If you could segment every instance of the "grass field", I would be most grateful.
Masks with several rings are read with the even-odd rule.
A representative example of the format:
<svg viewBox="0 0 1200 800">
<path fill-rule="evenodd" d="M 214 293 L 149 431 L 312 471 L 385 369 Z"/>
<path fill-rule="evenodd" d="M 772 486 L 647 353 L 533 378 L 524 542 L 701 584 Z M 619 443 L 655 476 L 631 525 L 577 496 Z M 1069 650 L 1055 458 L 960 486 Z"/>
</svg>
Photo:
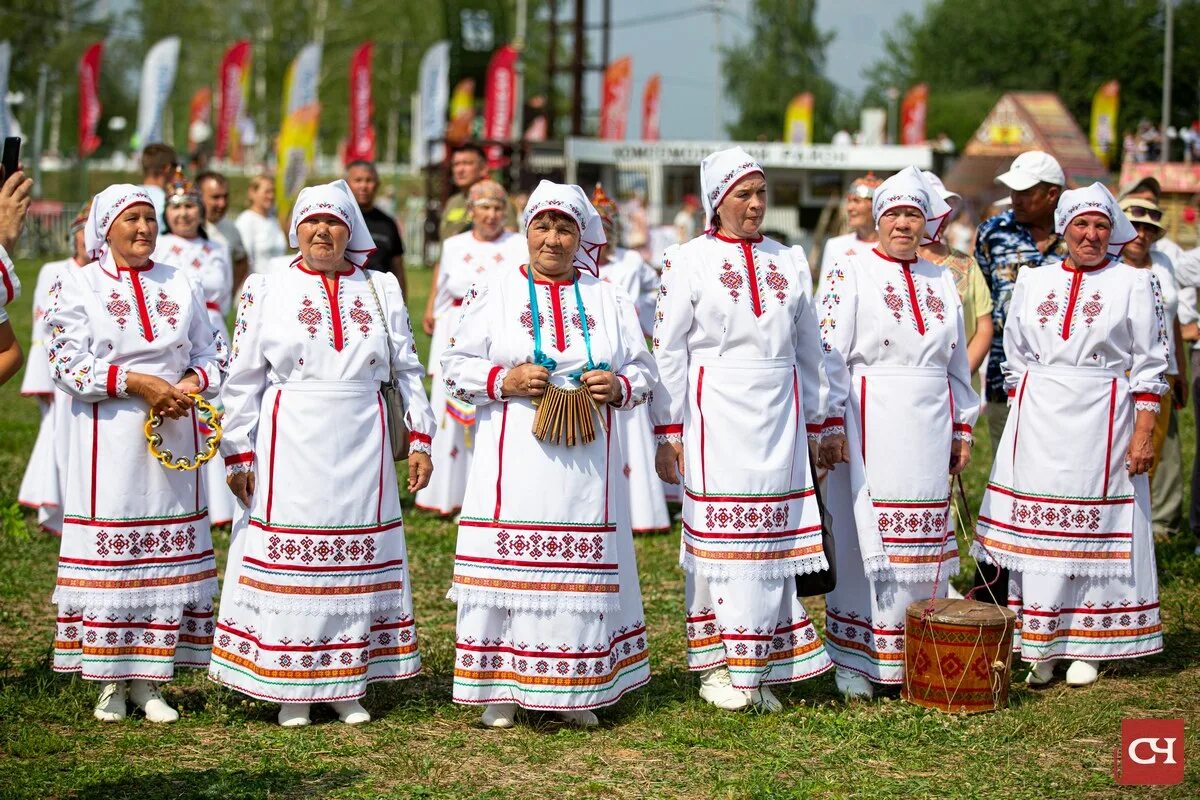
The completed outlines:
<svg viewBox="0 0 1200 800">
<path fill-rule="evenodd" d="M 1167 629 L 1165 654 L 1108 667 L 1094 686 L 1073 691 L 1060 683 L 1037 693 L 1015 683 L 1007 712 L 957 718 L 907 705 L 893 692 L 873 701 L 845 703 L 836 692 L 831 674 L 779 691 L 786 710 L 774 715 L 724 713 L 701 702 L 684 662 L 682 573 L 677 565 L 678 533 L 637 540 L 637 553 L 652 648 L 652 683 L 601 714 L 601 728 L 582 732 L 535 714 L 511 731 L 487 731 L 477 726 L 478 710 L 451 703 L 454 607 L 444 599 L 452 568 L 454 525 L 405 506 L 415 600 L 425 672 L 411 681 L 373 686 L 364 702 L 376 720 L 358 729 L 341 725 L 331 711 L 319 706 L 310 728 L 285 730 L 274 724 L 276 708 L 213 685 L 200 673 L 183 673 L 165 693 L 184 715 L 174 726 L 154 726 L 138 716 L 112 726 L 92 720 L 95 685 L 49 672 L 54 610 L 50 603 L 58 541 L 39 532 L 14 501 L 39 418 L 35 402 L 18 396 L 19 377 L 0 389 L 0 735 L 0 798 L 137 798 L 459 798 L 794 797 L 1005 798 L 1197 797 L 1200 789 L 1200 561 L 1183 541 L 1159 548 L 1163 616 Z M 1111 777 L 1112 753 L 1119 741 L 1122 718 L 1186 718 L 1190 737 L 1185 785 L 1162 788 L 1118 788 Z M 28 342 L 28 294 L 9 310 L 21 342 Z M 988 466 L 981 456 L 969 469 L 968 491 L 977 503 Z M 429 274 L 411 275 L 411 308 L 422 308 Z M 1193 421 L 1184 419 L 1185 462 L 1191 464 Z M 26 292 L 33 291 L 35 264 L 19 264 Z M 214 534 L 221 554 L 228 545 L 228 530 Z M 981 439 L 974 450 L 984 457 L 990 446 Z"/>
</svg>

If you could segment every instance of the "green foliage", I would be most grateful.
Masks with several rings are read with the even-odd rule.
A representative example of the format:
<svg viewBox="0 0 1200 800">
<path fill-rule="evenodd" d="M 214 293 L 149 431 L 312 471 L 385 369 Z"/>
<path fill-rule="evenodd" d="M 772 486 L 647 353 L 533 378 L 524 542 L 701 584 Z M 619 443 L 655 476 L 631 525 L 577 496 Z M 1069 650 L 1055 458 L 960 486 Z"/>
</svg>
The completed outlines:
<svg viewBox="0 0 1200 800">
<path fill-rule="evenodd" d="M 1158 122 L 1161 105 L 1164 16 L 1162 0 L 1042 0 L 1036 3 L 997 3 L 992 0 L 930 0 L 921 16 L 903 15 L 886 38 L 885 52 L 866 72 L 870 82 L 866 101 L 879 104 L 886 86 L 907 87 L 923 81 L 930 85 L 929 132 L 946 129 L 961 146 L 988 109 L 978 112 L 985 96 L 995 99 L 1008 90 L 1046 90 L 1056 92 L 1086 131 L 1094 92 L 1103 82 L 1115 78 L 1121 82 L 1119 131 L 1133 127 L 1143 118 Z M 1200 62 L 1200 0 L 1176 0 L 1172 121 L 1175 125 L 1191 123 L 1200 100 L 1195 68 Z"/>
<path fill-rule="evenodd" d="M 824 74 L 826 48 L 833 35 L 820 30 L 815 23 L 816 0 L 754 0 L 749 11 L 750 31 L 744 44 L 722 49 L 722 72 L 725 77 L 725 97 L 739 109 L 737 119 L 727 127 L 729 135 L 736 140 L 779 140 L 783 134 L 787 105 L 796 94 L 807 91 L 813 94 L 814 141 L 828 141 L 836 129 L 834 86 Z"/>
</svg>

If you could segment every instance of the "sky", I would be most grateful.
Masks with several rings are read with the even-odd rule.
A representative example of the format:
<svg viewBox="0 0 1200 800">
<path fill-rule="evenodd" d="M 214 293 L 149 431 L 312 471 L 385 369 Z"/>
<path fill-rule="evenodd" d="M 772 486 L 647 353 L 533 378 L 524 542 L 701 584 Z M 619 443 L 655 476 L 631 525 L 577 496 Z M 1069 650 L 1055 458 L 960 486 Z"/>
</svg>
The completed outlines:
<svg viewBox="0 0 1200 800">
<path fill-rule="evenodd" d="M 719 47 L 740 43 L 745 39 L 750 0 L 723 0 L 724 11 L 719 29 L 713 12 L 701 10 L 715 3 L 696 0 L 612 0 L 612 57 L 633 56 L 633 85 L 627 134 L 630 139 L 640 138 L 642 89 L 650 74 L 662 73 L 660 126 L 663 139 L 725 139 L 724 125 L 733 114 L 733 108 L 719 106 Z M 828 76 L 841 88 L 857 94 L 866 86 L 861 72 L 875 60 L 882 46 L 884 32 L 903 12 L 920 13 L 925 0 L 817 0 L 817 24 L 823 30 L 836 34 L 826 51 Z M 592 73 L 586 87 L 591 110 L 598 108 L 600 76 Z M 590 2 L 590 22 L 599 23 L 601 2 Z M 600 34 L 593 30 L 592 52 L 600 54 Z M 636 25 L 621 23 L 641 19 Z"/>
</svg>

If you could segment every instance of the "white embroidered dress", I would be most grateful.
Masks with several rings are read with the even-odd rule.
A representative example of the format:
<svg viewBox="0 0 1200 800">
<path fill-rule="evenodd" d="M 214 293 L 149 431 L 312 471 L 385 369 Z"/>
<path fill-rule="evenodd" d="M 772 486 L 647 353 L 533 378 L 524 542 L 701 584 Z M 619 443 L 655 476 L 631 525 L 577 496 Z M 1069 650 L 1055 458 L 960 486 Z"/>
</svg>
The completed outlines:
<svg viewBox="0 0 1200 800">
<path fill-rule="evenodd" d="M 531 360 L 538 324 L 543 352 L 556 362 L 552 380 L 561 386 L 578 386 L 567 374 L 591 360 L 610 364 L 623 388 L 620 403 L 599 408 L 609 431 L 619 415 L 647 400 L 658 373 L 641 334 L 632 303 L 616 288 L 580 271 L 575 282 L 538 281 L 531 285 L 538 309 L 531 311 L 531 286 L 526 267 L 489 270 L 469 291 L 455 336 L 442 358 L 442 372 L 448 393 L 477 407 L 477 429 L 474 458 L 460 520 L 451 598 L 458 604 L 453 698 L 467 704 L 513 702 L 530 709 L 585 709 L 606 706 L 649 680 L 648 646 L 626 497 L 620 489 L 620 463 L 611 438 L 597 422 L 595 441 L 570 447 L 538 441 L 532 432 L 536 409 L 529 397 L 503 398 L 500 389 L 508 369 Z"/>
<path fill-rule="evenodd" d="M 215 395 L 220 379 L 216 339 L 207 318 L 201 293 L 181 270 L 157 262 L 140 269 L 117 269 L 110 256 L 81 268 L 60 270 L 61 287 L 47 315 L 52 334 L 48 354 L 56 384 L 71 396 L 69 417 L 55 438 L 64 437 L 69 454 L 63 509 L 65 516 L 54 599 L 58 607 L 53 670 L 80 673 L 86 680 L 170 679 L 177 666 L 207 667 L 213 634 L 212 599 L 218 589 L 202 473 L 168 470 L 148 453 L 143 429 L 147 414 L 146 403 L 126 394 L 128 372 L 151 374 L 175 384 L 189 368 L 198 374 L 204 395 Z M 165 420 L 159 430 L 163 448 L 182 455 L 200 451 L 202 439 L 194 412 L 180 420 Z"/>
<path fill-rule="evenodd" d="M 1010 607 L 1018 613 L 1018 635 L 1014 643 L 1025 660 L 1126 658 L 1159 652 L 1163 645 L 1146 474 L 1130 478 L 1124 464 L 1137 407 L 1158 411 L 1159 397 L 1166 391 L 1167 341 L 1161 295 L 1152 273 L 1112 260 L 1097 268 L 1077 271 L 1057 262 L 1019 273 L 1005 328 L 1005 379 L 1011 395 L 1011 409 L 979 514 L 973 555 L 1011 569 Z"/>
<path fill-rule="evenodd" d="M 69 396 L 54 384 L 47 353 L 51 333 L 46 315 L 60 284 L 60 271 L 78 267 L 73 258 L 45 263 L 39 271 L 34 293 L 31 339 L 21 386 L 21 395 L 38 398 L 41 420 L 38 433 L 18 491 L 18 503 L 36 511 L 40 528 L 61 535 L 62 521 L 62 485 L 65 475 L 60 469 L 55 432 L 65 406 L 69 406 Z"/>
<path fill-rule="evenodd" d="M 969 437 L 981 400 L 971 387 L 961 303 L 951 272 L 924 259 L 897 261 L 874 249 L 839 259 L 823 274 L 816 301 L 823 340 L 832 360 L 843 363 L 849 378 L 848 397 L 833 399 L 830 414 L 844 418 L 851 461 L 837 466 L 826 479 L 826 499 L 834 521 L 838 585 L 827 597 L 826 645 L 839 669 L 854 671 L 877 683 L 900 683 L 903 676 L 903 633 L 906 608 L 912 601 L 945 595 L 948 579 L 958 567 L 958 549 L 951 522 L 949 467 L 952 439 Z"/>
<path fill-rule="evenodd" d="M 617 436 L 624 457 L 622 471 L 627 487 L 631 512 L 631 521 L 634 534 L 667 532 L 670 528 L 671 522 L 666 503 L 665 492 L 666 486 L 658 477 L 655 470 L 655 446 L 649 404 L 644 404 L 617 418 Z M 612 260 L 600 265 L 600 279 L 621 288 L 633 303 L 643 335 L 651 336 L 660 280 L 658 274 L 636 251 L 617 247 L 612 249 Z"/>
<path fill-rule="evenodd" d="M 689 669 L 697 671 L 728 665 L 735 688 L 751 690 L 765 684 L 805 680 L 829 669 L 829 659 L 795 590 L 795 575 L 825 569 L 820 522 L 808 456 L 808 432 L 818 436 L 824 421 L 828 387 L 818 329 L 810 302 L 811 278 L 804 253 L 769 239 L 737 240 L 708 233 L 666 251 L 653 340 L 661 377 L 652 404 L 658 441 L 683 441 L 686 462 L 681 559 L 686 574 L 685 595 Z"/>
<path fill-rule="evenodd" d="M 470 230 L 443 241 L 434 305 L 435 325 L 426 367 L 433 380 L 431 402 L 437 423 L 431 455 L 436 466 L 431 482 L 416 495 L 417 507 L 445 515 L 453 515 L 461 508 L 471 463 L 474 441 L 475 410 L 472 405 L 448 396 L 443 382 L 439 380 L 441 356 L 461 316 L 463 299 L 473 284 L 488 270 L 494 268 L 515 268 L 527 260 L 528 252 L 525 238 L 506 231 L 493 241 L 479 241 Z"/>
<path fill-rule="evenodd" d="M 225 356 L 229 334 L 224 318 L 231 308 L 233 287 L 232 267 L 227 246 L 201 237 L 190 239 L 169 233 L 159 235 L 154 253 L 154 259 L 178 267 L 201 286 L 210 323 L 221 335 L 221 355 Z M 210 518 L 214 526 L 232 523 L 237 503 L 226 483 L 224 469 L 219 459 L 213 459 L 204 465 L 208 495 Z"/>
<path fill-rule="evenodd" d="M 409 678 L 420 670 L 403 522 L 380 385 L 389 379 L 389 336 L 393 370 L 405 405 L 411 440 L 426 450 L 434 428 L 403 300 L 395 276 L 347 267 L 330 282 L 298 261 L 284 273 L 249 276 L 241 296 L 225 391 L 226 424 L 222 447 L 227 468 L 254 470 L 257 484 L 248 510 L 235 521 L 210 672 L 212 679 L 258 699 L 279 702 L 335 701 L 363 697 L 369 682 Z M 375 286 L 379 307 L 367 282 Z"/>
</svg>

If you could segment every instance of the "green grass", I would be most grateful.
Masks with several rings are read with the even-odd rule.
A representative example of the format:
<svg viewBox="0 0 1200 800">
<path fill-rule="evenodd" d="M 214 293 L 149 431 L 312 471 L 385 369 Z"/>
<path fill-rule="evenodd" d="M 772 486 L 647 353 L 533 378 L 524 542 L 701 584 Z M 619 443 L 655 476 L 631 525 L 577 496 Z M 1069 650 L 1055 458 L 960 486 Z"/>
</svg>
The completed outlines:
<svg viewBox="0 0 1200 800">
<path fill-rule="evenodd" d="M 892 693 L 871 702 L 843 703 L 829 675 L 778 691 L 786 710 L 776 715 L 729 714 L 703 704 L 684 662 L 682 574 L 677 565 L 678 534 L 638 539 L 636 546 L 652 648 L 652 683 L 601 714 L 602 728 L 586 732 L 563 727 L 544 715 L 530 715 L 512 731 L 486 731 L 476 726 L 479 711 L 451 703 L 454 608 L 444 597 L 451 573 L 455 533 L 453 525 L 405 506 L 424 673 L 411 681 L 372 686 L 365 703 L 376 719 L 360 729 L 340 725 L 330 711 L 319 706 L 311 728 L 284 731 L 274 724 L 275 708 L 213 685 L 201 673 L 183 673 L 166 692 L 184 716 L 175 726 L 157 727 L 135 716 L 118 725 L 102 725 L 91 719 L 95 685 L 49 672 L 57 541 L 39 532 L 14 501 L 39 418 L 34 401 L 18 397 L 19 377 L 0 389 L 0 730 L 0 798 L 213 798 L 217 800 L 248 798 L 776 797 L 1009 798 L 1196 797 L 1200 790 L 1200 563 L 1183 541 L 1159 549 L 1163 612 L 1167 630 L 1165 654 L 1111 666 L 1093 687 L 1073 691 L 1060 684 L 1039 693 L 1014 684 L 1008 711 L 975 717 L 953 717 L 907 705 Z M 1185 718 L 1190 728 L 1186 785 L 1151 790 L 1116 787 L 1109 772 L 1123 717 Z M 987 443 L 980 441 L 966 483 L 976 503 L 985 480 Z M 20 340 L 28 341 L 27 296 L 11 311 Z M 413 309 L 422 308 L 429 273 L 411 275 Z M 36 265 L 21 263 L 20 275 L 31 292 Z M 1193 423 L 1185 418 L 1185 461 L 1190 464 Z M 216 531 L 217 549 L 224 554 L 229 532 Z"/>
</svg>

